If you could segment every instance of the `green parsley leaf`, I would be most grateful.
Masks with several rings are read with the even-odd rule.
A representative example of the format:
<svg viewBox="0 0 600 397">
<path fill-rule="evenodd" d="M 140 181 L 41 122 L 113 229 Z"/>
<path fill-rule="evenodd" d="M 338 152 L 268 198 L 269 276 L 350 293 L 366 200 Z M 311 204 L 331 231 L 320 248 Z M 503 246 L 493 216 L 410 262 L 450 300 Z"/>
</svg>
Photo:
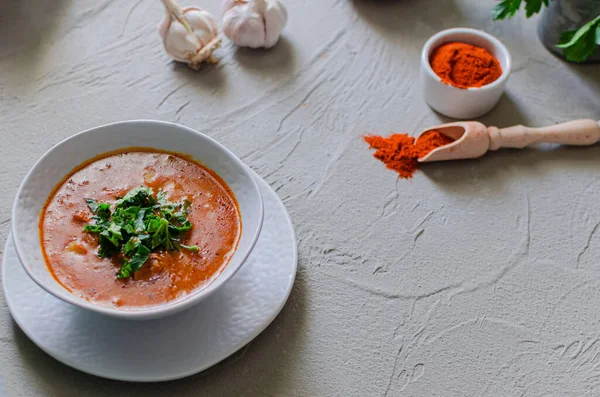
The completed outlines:
<svg viewBox="0 0 600 397">
<path fill-rule="evenodd" d="M 101 233 L 99 236 L 99 244 L 100 246 L 98 254 L 100 258 L 106 258 L 110 257 L 114 254 L 118 253 L 118 247 L 115 246 L 111 240 L 106 237 Z"/>
<path fill-rule="evenodd" d="M 494 20 L 501 20 L 508 19 L 512 18 L 521 7 L 522 0 L 503 0 L 492 9 L 492 15 Z"/>
<path fill-rule="evenodd" d="M 86 198 L 85 200 L 88 206 L 94 215 L 97 211 L 99 205 L 97 201 L 93 199 Z"/>
<path fill-rule="evenodd" d="M 557 47 L 563 49 L 565 56 L 569 61 L 576 62 L 582 62 L 595 54 L 598 48 L 600 27 L 600 15 L 593 20 L 589 22 L 577 30 L 564 32 L 561 36 L 560 41 Z"/>
<path fill-rule="evenodd" d="M 133 270 L 132 266 L 130 262 L 126 260 L 121 267 L 120 271 L 117 274 L 117 278 L 120 279 L 128 278 L 132 276 L 133 274 Z"/>
<path fill-rule="evenodd" d="M 135 235 L 135 230 L 132 224 L 131 223 L 127 223 L 122 226 L 122 228 L 126 236 Z M 128 238 L 129 237 L 124 237 L 125 242 Z"/>
<path fill-rule="evenodd" d="M 199 247 L 194 245 L 195 246 L 189 246 L 181 244 L 179 244 L 180 247 L 187 250 L 191 251 L 195 253 L 198 253 L 199 251 Z"/>
<path fill-rule="evenodd" d="M 195 246 L 190 246 L 182 244 L 177 240 L 172 240 L 175 249 L 180 251 L 183 249 L 196 253 L 199 253 L 199 247 L 194 245 Z"/>
<path fill-rule="evenodd" d="M 146 231 L 151 234 L 156 232 L 160 226 L 160 222 L 161 218 L 159 216 L 155 215 L 151 215 L 147 217 L 146 218 L 145 223 Z"/>
<path fill-rule="evenodd" d="M 167 201 L 166 192 L 162 191 L 159 191 L 157 195 L 157 200 L 160 205 L 163 206 L 167 204 Z"/>
<path fill-rule="evenodd" d="M 97 208 L 96 215 L 97 218 L 102 221 L 106 222 L 109 218 L 111 213 L 110 210 L 110 205 L 106 203 L 100 203 Z"/>
<path fill-rule="evenodd" d="M 548 0 L 526 0 L 526 7 L 525 5 L 526 13 L 526 17 L 529 18 L 535 14 L 539 13 L 542 9 L 542 5 L 548 6 Z"/>
<path fill-rule="evenodd" d="M 141 241 L 138 237 L 134 237 L 130 239 L 129 239 L 125 245 L 123 247 L 122 251 L 125 256 L 132 256 L 135 252 L 141 243 Z"/>
<path fill-rule="evenodd" d="M 185 199 L 182 206 L 183 207 L 183 211 L 186 215 L 189 214 L 189 209 L 191 206 L 191 202 L 189 200 Z"/>
<path fill-rule="evenodd" d="M 159 248 L 162 244 L 167 250 L 172 249 L 171 244 L 169 236 L 169 228 L 168 230 L 169 222 L 163 218 L 159 218 L 158 221 L 153 223 L 153 231 L 148 230 L 152 235 L 152 249 Z"/>
<path fill-rule="evenodd" d="M 151 251 L 145 246 L 140 244 L 137 248 L 137 252 L 133 255 L 129 261 L 126 260 L 123 264 L 118 274 L 117 273 L 117 278 L 121 279 L 130 277 L 134 273 L 139 270 L 148 259 Z"/>
<path fill-rule="evenodd" d="M 146 212 L 149 209 L 145 208 L 140 208 L 133 223 L 133 226 L 136 233 L 141 233 L 145 231 L 145 226 L 144 219 Z"/>
<path fill-rule="evenodd" d="M 139 270 L 143 264 L 147 261 L 151 252 L 148 248 L 143 245 L 139 245 L 137 251 L 137 252 L 132 258 L 130 262 L 133 270 L 134 272 Z"/>
<path fill-rule="evenodd" d="M 123 238 L 121 231 L 121 227 L 115 224 L 116 223 L 111 223 L 109 227 L 104 230 L 100 233 L 101 236 L 106 238 L 109 241 L 116 247 L 119 247 L 121 242 Z"/>
<path fill-rule="evenodd" d="M 141 206 L 146 207 L 154 205 L 156 201 L 152 195 L 152 193 L 150 189 L 146 187 L 141 187 L 133 189 L 129 192 L 123 197 L 116 202 L 116 207 L 122 207 L 126 208 L 132 206 Z"/>
<path fill-rule="evenodd" d="M 184 217 L 172 217 L 169 224 L 169 230 L 172 232 L 177 234 L 188 231 L 192 228 L 192 226 L 191 222 Z"/>
<path fill-rule="evenodd" d="M 84 228 L 84 232 L 92 233 L 97 234 L 95 233 L 100 233 L 107 227 L 103 225 L 86 225 Z"/>
<path fill-rule="evenodd" d="M 523 0 L 504 0 L 494 7 L 492 11 L 492 15 L 494 20 L 499 20 L 510 19 L 520 10 Z M 549 0 L 525 0 L 526 17 L 529 18 L 535 14 L 539 13 L 544 5 L 547 6 L 549 5 Z"/>
</svg>

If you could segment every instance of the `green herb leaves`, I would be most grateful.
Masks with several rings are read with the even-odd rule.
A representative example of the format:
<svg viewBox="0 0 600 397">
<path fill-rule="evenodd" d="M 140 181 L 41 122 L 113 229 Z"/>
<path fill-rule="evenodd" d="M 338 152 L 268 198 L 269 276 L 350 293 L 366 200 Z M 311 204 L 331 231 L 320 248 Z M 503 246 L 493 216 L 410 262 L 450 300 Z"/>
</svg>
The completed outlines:
<svg viewBox="0 0 600 397">
<path fill-rule="evenodd" d="M 564 32 L 561 36 L 558 47 L 563 49 L 567 60 L 575 62 L 583 62 L 589 57 L 595 54 L 600 44 L 600 15 L 593 20 L 589 22 L 577 30 Z"/>
<path fill-rule="evenodd" d="M 512 18 L 521 7 L 522 0 L 503 0 L 493 8 L 492 13 L 494 20 L 501 20 L 508 19 Z"/>
<path fill-rule="evenodd" d="M 119 278 L 127 278 L 133 275 L 134 272 L 138 271 L 147 260 L 148 260 L 151 250 L 141 243 L 141 241 L 137 238 L 131 238 L 126 245 L 132 241 L 136 241 L 132 244 L 134 248 L 129 247 L 128 251 L 131 256 L 131 260 L 125 260 L 117 276 Z M 125 248 L 124 253 L 125 255 Z"/>
<path fill-rule="evenodd" d="M 521 7 L 523 0 L 502 0 L 499 4 L 495 6 L 492 12 L 493 18 L 494 20 L 498 20 L 509 19 L 515 15 Z M 540 12 L 543 5 L 548 6 L 549 4 L 549 0 L 524 0 L 525 2 L 526 17 L 528 18 Z"/>
<path fill-rule="evenodd" d="M 541 10 L 543 5 L 547 7 L 549 4 L 549 0 L 526 0 L 526 6 L 525 4 L 526 13 L 526 17 L 529 18 L 535 14 L 539 13 Z"/>
<path fill-rule="evenodd" d="M 600 44 L 600 15 L 580 28 L 576 30 L 564 32 L 561 36 L 558 47 L 564 50 L 564 55 L 568 61 L 577 62 L 582 62 L 595 54 Z M 509 19 L 515 15 L 519 10 L 523 2 L 525 2 L 526 17 L 528 18 L 540 12 L 543 6 L 549 6 L 549 0 L 503 0 L 492 9 L 493 20 L 500 20 Z"/>
<path fill-rule="evenodd" d="M 96 214 L 98 209 L 99 205 L 97 201 L 93 199 L 86 199 L 86 202 L 92 213 Z"/>
<path fill-rule="evenodd" d="M 139 187 L 128 192 L 124 197 L 120 198 L 116 203 L 116 208 L 123 207 L 127 208 L 133 206 L 153 206 L 156 202 L 155 198 L 151 194 L 151 189 L 144 187 Z M 163 195 L 165 193 L 161 192 Z"/>
<path fill-rule="evenodd" d="M 178 204 L 168 203 L 165 191 L 158 192 L 157 197 L 152 196 L 152 191 L 145 187 L 139 187 L 130 191 L 124 196 L 118 199 L 111 214 L 110 204 L 100 203 L 93 199 L 86 199 L 86 203 L 94 215 L 95 223 L 84 226 L 84 232 L 95 234 L 99 235 L 99 245 L 98 256 L 107 257 L 117 254 L 123 255 L 124 261 L 117 275 L 118 278 L 127 278 L 140 269 L 148 259 L 151 252 L 162 250 L 179 250 L 184 249 L 197 253 L 199 250 L 197 246 L 187 246 L 180 243 L 179 239 L 183 234 L 191 229 L 192 225 L 187 217 L 191 202 L 186 200 Z"/>
<path fill-rule="evenodd" d="M 107 220 L 110 215 L 110 206 L 109 204 L 99 203 L 95 200 L 91 199 L 86 199 L 86 202 L 89 207 L 94 215 L 101 220 Z"/>
</svg>

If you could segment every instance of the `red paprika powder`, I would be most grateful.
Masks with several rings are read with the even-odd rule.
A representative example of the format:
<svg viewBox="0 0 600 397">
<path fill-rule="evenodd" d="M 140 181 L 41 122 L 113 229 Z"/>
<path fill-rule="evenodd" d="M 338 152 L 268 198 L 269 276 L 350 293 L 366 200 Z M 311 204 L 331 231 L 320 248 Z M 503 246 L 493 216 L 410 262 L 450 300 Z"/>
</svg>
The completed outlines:
<svg viewBox="0 0 600 397">
<path fill-rule="evenodd" d="M 444 83 L 460 88 L 481 87 L 491 83 L 498 79 L 502 74 L 502 68 L 499 62 L 490 52 L 483 48 L 464 43 L 455 42 L 452 42 L 441 45 L 435 49 L 430 57 L 430 64 L 435 73 L 439 76 Z"/>
<path fill-rule="evenodd" d="M 423 157 L 436 148 L 452 143 L 453 139 L 435 130 L 431 130 L 424 134 L 420 137 L 415 146 L 415 138 L 406 134 L 394 134 L 389 137 L 385 137 L 372 135 L 363 137 L 371 148 L 376 150 L 373 156 L 385 163 L 386 167 L 395 171 L 399 174 L 400 178 L 410 179 L 419 167 L 418 159 Z"/>
</svg>

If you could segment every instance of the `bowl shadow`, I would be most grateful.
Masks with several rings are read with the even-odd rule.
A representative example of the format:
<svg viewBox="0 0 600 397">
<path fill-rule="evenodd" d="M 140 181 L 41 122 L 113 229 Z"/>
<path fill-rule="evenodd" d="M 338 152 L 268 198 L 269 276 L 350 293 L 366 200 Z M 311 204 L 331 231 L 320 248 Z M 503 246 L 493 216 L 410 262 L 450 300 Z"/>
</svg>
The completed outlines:
<svg viewBox="0 0 600 397">
<path fill-rule="evenodd" d="M 505 91 L 497 105 L 489 112 L 477 119 L 487 126 L 496 126 L 502 128 L 520 124 L 525 125 L 529 125 L 531 121 L 526 114 L 521 111 L 522 108 L 517 103 L 514 96 L 510 92 Z"/>
<path fill-rule="evenodd" d="M 439 188 L 462 195 L 480 195 L 482 190 L 494 194 L 501 194 L 510 183 L 516 180 L 516 175 L 520 174 L 539 178 L 557 171 L 562 172 L 566 170 L 574 173 L 597 170 L 600 166 L 600 145 L 583 147 L 548 145 L 539 145 L 541 146 L 521 149 L 501 149 L 496 152 L 490 152 L 478 159 L 453 161 L 423 164 L 421 169 Z"/>
<path fill-rule="evenodd" d="M 473 119 L 489 126 L 496 126 L 502 128 L 521 124 L 526 125 L 530 124 L 531 120 L 521 110 L 512 94 L 508 92 L 504 92 L 496 106 L 483 116 Z M 460 121 L 471 121 L 469 120 L 460 120 L 446 116 L 430 108 L 439 122 L 438 124 L 442 124 Z"/>
</svg>

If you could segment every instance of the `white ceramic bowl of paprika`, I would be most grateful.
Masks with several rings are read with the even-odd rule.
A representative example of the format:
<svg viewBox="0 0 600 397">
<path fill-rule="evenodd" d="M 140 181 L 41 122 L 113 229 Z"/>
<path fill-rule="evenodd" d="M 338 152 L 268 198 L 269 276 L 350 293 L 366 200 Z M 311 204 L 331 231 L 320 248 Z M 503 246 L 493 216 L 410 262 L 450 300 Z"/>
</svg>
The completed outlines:
<svg viewBox="0 0 600 397">
<path fill-rule="evenodd" d="M 442 115 L 457 119 L 472 119 L 480 117 L 492 110 L 498 103 L 504 91 L 511 70 L 512 64 L 510 53 L 503 43 L 493 36 L 485 32 L 469 28 L 454 28 L 439 32 L 430 38 L 423 47 L 421 58 L 421 80 L 425 99 L 429 106 Z M 474 87 L 463 89 L 444 83 L 431 67 L 430 58 L 435 49 L 448 42 L 461 42 L 481 47 L 489 51 L 499 62 L 502 68 L 502 74 L 498 79 L 489 84 L 479 87 Z"/>
</svg>

